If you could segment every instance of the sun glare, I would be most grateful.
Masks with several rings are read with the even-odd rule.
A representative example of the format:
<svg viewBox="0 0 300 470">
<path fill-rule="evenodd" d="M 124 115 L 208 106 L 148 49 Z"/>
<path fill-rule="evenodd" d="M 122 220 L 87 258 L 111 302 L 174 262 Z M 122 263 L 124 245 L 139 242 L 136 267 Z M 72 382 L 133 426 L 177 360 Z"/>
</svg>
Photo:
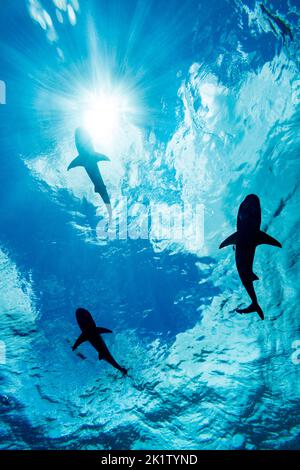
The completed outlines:
<svg viewBox="0 0 300 470">
<path fill-rule="evenodd" d="M 122 123 L 126 117 L 126 112 L 128 112 L 128 104 L 126 98 L 117 94 L 104 93 L 100 93 L 96 95 L 90 96 L 86 105 L 83 115 L 83 126 L 91 136 L 95 144 L 99 144 L 106 146 L 110 144 L 117 135 Z"/>
</svg>

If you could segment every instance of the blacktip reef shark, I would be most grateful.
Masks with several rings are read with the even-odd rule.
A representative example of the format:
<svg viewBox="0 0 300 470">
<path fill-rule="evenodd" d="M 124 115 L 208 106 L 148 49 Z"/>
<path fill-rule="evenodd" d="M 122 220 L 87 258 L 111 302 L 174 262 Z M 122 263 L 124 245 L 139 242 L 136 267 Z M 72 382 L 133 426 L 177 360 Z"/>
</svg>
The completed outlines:
<svg viewBox="0 0 300 470">
<path fill-rule="evenodd" d="M 119 365 L 112 356 L 107 347 L 101 335 L 105 333 L 112 333 L 112 331 L 108 329 L 101 327 L 97 327 L 96 324 L 89 311 L 83 308 L 78 308 L 76 311 L 76 318 L 79 326 L 82 332 L 74 344 L 72 350 L 74 351 L 83 343 L 87 341 L 95 348 L 98 353 L 99 360 L 104 360 L 106 361 L 115 368 L 119 370 L 123 375 L 127 375 L 127 369 Z"/>
<path fill-rule="evenodd" d="M 235 256 L 236 264 L 240 279 L 246 290 L 252 302 L 247 308 L 241 309 L 236 309 L 237 313 L 244 314 L 253 312 L 257 312 L 261 319 L 264 320 L 264 314 L 258 303 L 253 284 L 258 278 L 253 271 L 253 264 L 256 247 L 262 244 L 266 244 L 281 248 L 280 242 L 266 233 L 260 230 L 261 220 L 261 210 L 260 201 L 257 195 L 251 194 L 244 199 L 239 208 L 237 220 L 237 231 L 222 242 L 219 249 L 231 245 L 235 245 Z"/>
<path fill-rule="evenodd" d="M 77 167 L 83 167 L 94 185 L 95 192 L 99 194 L 105 204 L 109 217 L 109 223 L 112 221 L 112 209 L 110 200 L 98 166 L 98 162 L 103 161 L 111 161 L 108 157 L 102 154 L 95 152 L 90 136 L 83 128 L 77 128 L 75 132 L 75 144 L 79 154 L 68 166 L 67 170 Z"/>
</svg>

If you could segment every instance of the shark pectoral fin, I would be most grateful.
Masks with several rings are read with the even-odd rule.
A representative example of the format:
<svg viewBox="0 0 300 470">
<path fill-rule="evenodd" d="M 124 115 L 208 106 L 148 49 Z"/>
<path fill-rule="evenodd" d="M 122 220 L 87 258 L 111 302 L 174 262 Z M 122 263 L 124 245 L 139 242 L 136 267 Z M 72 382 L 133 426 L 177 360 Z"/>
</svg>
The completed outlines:
<svg viewBox="0 0 300 470">
<path fill-rule="evenodd" d="M 97 333 L 101 334 L 106 333 L 112 333 L 112 330 L 107 329 L 102 327 L 96 327 Z"/>
<path fill-rule="evenodd" d="M 74 344 L 72 348 L 73 351 L 77 349 L 77 347 L 81 345 L 84 342 L 88 340 L 85 334 L 83 332 L 78 338 Z"/>
<path fill-rule="evenodd" d="M 259 278 L 256 274 L 252 272 L 252 281 L 260 280 L 259 279 Z"/>
<path fill-rule="evenodd" d="M 237 241 L 237 232 L 235 232 L 227 238 L 220 244 L 219 249 L 223 248 L 230 245 L 236 245 Z"/>
<path fill-rule="evenodd" d="M 266 233 L 262 231 L 260 231 L 258 235 L 257 245 L 265 244 L 277 247 L 282 248 L 282 246 L 280 242 Z"/>
<path fill-rule="evenodd" d="M 67 169 L 68 170 L 69 170 L 76 167 L 81 166 L 83 166 L 82 163 L 80 156 L 79 155 L 74 159 L 72 160 Z"/>
<path fill-rule="evenodd" d="M 96 153 L 94 153 L 96 161 L 110 161 L 109 157 L 106 156 L 106 155 L 94 152 Z"/>
</svg>

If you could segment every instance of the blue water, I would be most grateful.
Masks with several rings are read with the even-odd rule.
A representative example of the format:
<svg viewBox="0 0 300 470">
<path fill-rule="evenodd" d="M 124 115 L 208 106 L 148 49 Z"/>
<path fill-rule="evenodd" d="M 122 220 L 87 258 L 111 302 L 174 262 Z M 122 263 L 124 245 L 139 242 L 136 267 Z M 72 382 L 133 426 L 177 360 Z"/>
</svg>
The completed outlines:
<svg viewBox="0 0 300 470">
<path fill-rule="evenodd" d="M 296 0 L 263 2 L 272 17 L 261 11 L 260 2 L 249 0 L 199 1 L 102 0 L 23 0 L 7 2 L 0 12 L 0 78 L 6 85 L 6 104 L 0 104 L 0 268 L 0 449 L 300 449 L 300 366 L 295 342 L 300 340 L 299 279 L 299 89 L 299 5 Z M 82 93 L 99 87 L 120 88 L 135 104 L 105 148 L 113 162 L 101 166 L 116 214 L 123 197 L 127 197 L 129 209 L 137 202 L 204 206 L 204 244 L 193 243 L 185 237 L 176 241 L 151 236 L 142 240 L 98 240 L 97 225 L 107 214 L 82 170 L 65 171 L 75 154 L 74 131 L 83 121 Z M 219 243 L 234 230 L 237 210 L 244 197 L 251 192 L 260 195 L 263 227 L 283 243 L 282 251 L 266 246 L 258 247 L 254 269 L 260 278 L 255 287 L 267 320 L 262 322 L 257 315 L 238 316 L 235 307 L 248 304 L 247 296 L 237 276 L 232 249 L 218 250 Z M 126 380 L 108 365 L 98 361 L 96 354 L 86 343 L 80 347 L 81 358 L 70 350 L 79 333 L 73 311 L 80 305 L 90 310 L 98 324 L 115 331 L 105 339 L 115 357 L 130 370 Z"/>
</svg>

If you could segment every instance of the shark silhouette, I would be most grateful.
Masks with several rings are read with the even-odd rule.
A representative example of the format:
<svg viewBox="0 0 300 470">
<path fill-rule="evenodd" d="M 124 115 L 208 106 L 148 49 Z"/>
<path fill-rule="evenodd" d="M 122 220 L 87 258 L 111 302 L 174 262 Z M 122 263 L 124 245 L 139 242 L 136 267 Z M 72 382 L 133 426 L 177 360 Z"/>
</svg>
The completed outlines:
<svg viewBox="0 0 300 470">
<path fill-rule="evenodd" d="M 90 136 L 83 128 L 77 128 L 75 132 L 75 143 L 79 154 L 68 166 L 67 170 L 77 167 L 84 167 L 89 177 L 94 185 L 95 192 L 99 194 L 106 206 L 109 217 L 109 223 L 112 219 L 112 209 L 110 199 L 106 187 L 104 183 L 98 166 L 98 162 L 103 161 L 111 161 L 108 157 L 102 154 L 95 152 Z"/>
<path fill-rule="evenodd" d="M 246 309 L 236 309 L 237 313 L 245 314 L 253 312 L 257 312 L 261 319 L 265 318 L 262 310 L 258 303 L 253 284 L 253 282 L 259 279 L 253 271 L 253 264 L 256 247 L 262 244 L 266 244 L 282 248 L 280 242 L 266 233 L 260 230 L 261 220 L 261 210 L 260 201 L 257 195 L 251 194 L 244 199 L 239 208 L 237 220 L 237 231 L 222 242 L 219 249 L 231 245 L 235 245 L 235 257 L 237 269 L 241 280 L 252 302 Z"/>
<path fill-rule="evenodd" d="M 262 4 L 260 4 L 260 7 L 263 13 L 267 16 L 269 24 L 273 32 L 277 35 L 276 28 L 275 30 L 274 24 L 278 27 L 282 35 L 284 41 L 287 36 L 293 41 L 293 35 L 290 27 L 281 19 L 277 16 L 273 14 Z"/>
<path fill-rule="evenodd" d="M 78 308 L 76 311 L 76 318 L 79 326 L 82 332 L 74 344 L 72 350 L 74 351 L 84 342 L 88 341 L 97 351 L 99 356 L 99 360 L 104 360 L 106 361 L 125 375 L 127 374 L 127 369 L 119 365 L 112 356 L 107 347 L 101 335 L 105 333 L 112 333 L 112 331 L 108 329 L 101 327 L 97 327 L 96 324 L 91 315 L 86 309 L 82 308 Z"/>
</svg>

